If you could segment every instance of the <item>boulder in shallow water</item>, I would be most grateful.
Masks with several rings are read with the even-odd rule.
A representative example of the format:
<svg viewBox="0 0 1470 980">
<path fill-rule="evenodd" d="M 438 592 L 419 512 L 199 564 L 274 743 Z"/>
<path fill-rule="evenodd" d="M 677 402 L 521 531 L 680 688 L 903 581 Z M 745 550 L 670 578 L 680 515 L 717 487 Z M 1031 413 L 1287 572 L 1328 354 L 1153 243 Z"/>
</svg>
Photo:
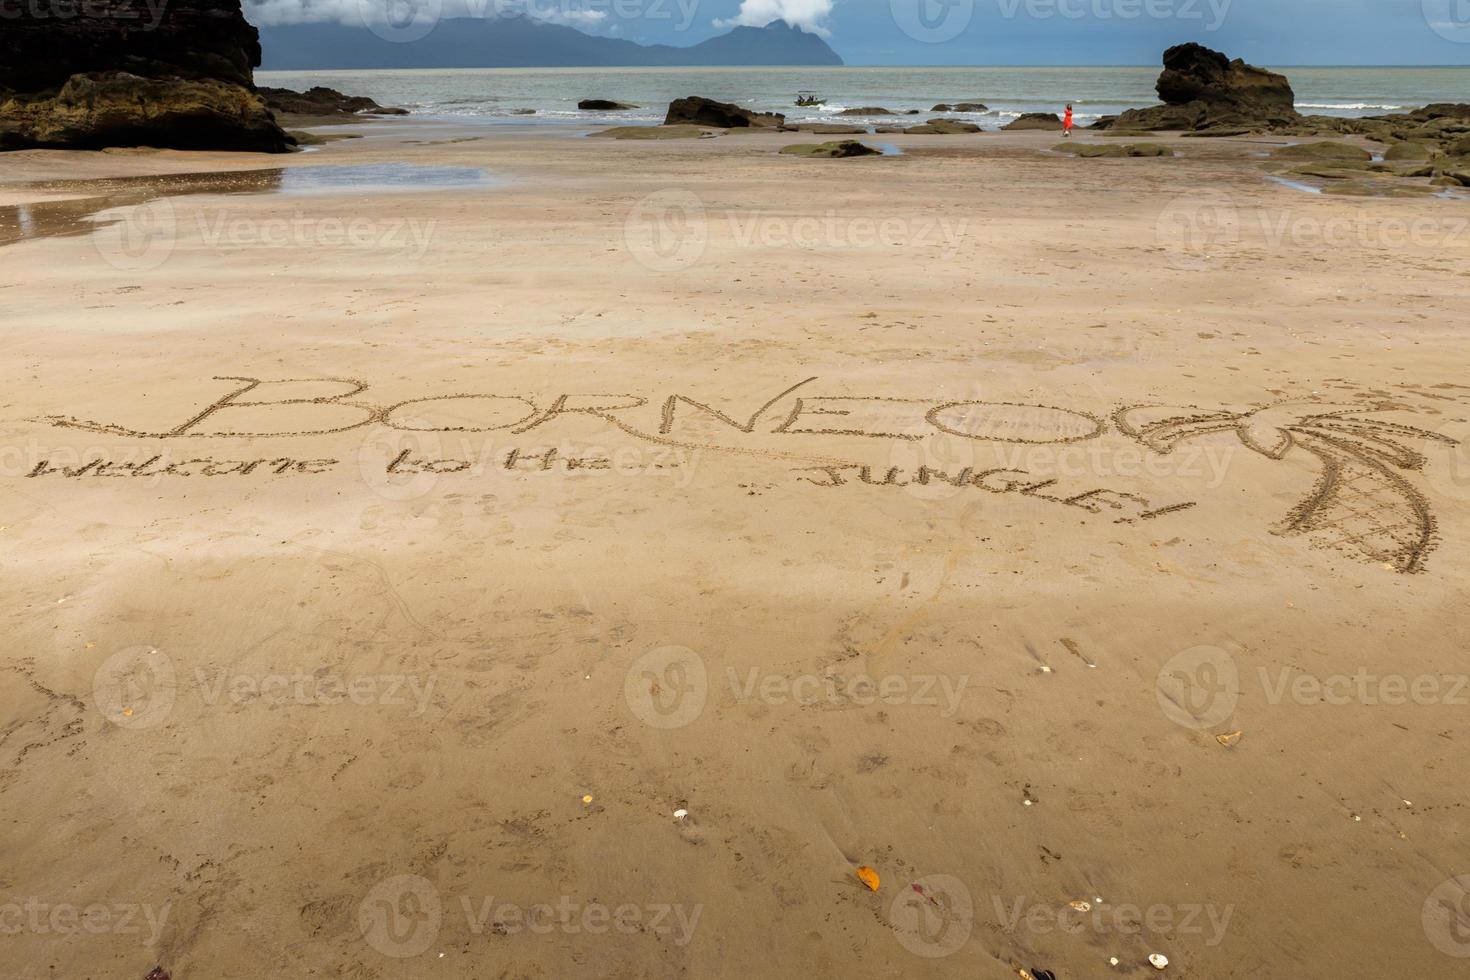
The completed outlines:
<svg viewBox="0 0 1470 980">
<path fill-rule="evenodd" d="M 729 103 L 724 103 L 698 96 L 678 98 L 669 104 L 664 125 L 701 125 L 722 128 L 779 128 L 784 124 L 785 116 L 779 113 L 760 113 Z"/>
<path fill-rule="evenodd" d="M 842 110 L 836 115 L 845 116 L 894 115 L 892 111 L 883 107 L 855 107 Z"/>
<path fill-rule="evenodd" d="M 854 140 L 845 140 L 816 144 L 797 144 L 783 147 L 779 153 L 815 158 L 826 158 L 830 159 L 877 155 L 881 155 L 881 151 Z"/>
<path fill-rule="evenodd" d="M 1062 121 L 1059 116 L 1053 113 L 1025 113 L 1003 127 L 1006 131 L 1049 130 L 1055 130 L 1059 131 L 1063 128 Z"/>
<path fill-rule="evenodd" d="M 118 71 L 73 75 L 57 94 L 47 97 L 11 96 L 0 102 L 0 149 L 51 148 L 96 149 L 117 146 L 147 146 L 163 148 L 287 152 L 296 142 L 280 128 L 261 97 L 238 85 L 213 79 L 149 79 Z"/>
<path fill-rule="evenodd" d="M 1404 141 L 1389 145 L 1383 155 L 1385 160 L 1394 161 L 1411 161 L 1428 160 L 1431 155 L 1429 148 L 1422 144 L 1414 142 Z"/>
<path fill-rule="evenodd" d="M 981 132 L 981 126 L 961 120 L 938 118 L 924 123 L 910 127 L 904 131 L 910 134 L 927 135 L 944 135 L 965 134 Z"/>
<path fill-rule="evenodd" d="M 1279 148 L 1272 153 L 1272 157 L 1278 159 L 1315 161 L 1330 160 L 1369 161 L 1373 158 L 1370 152 L 1360 147 L 1344 143 L 1328 141 L 1292 145 Z"/>
<path fill-rule="evenodd" d="M 629 104 L 616 101 L 600 99 L 585 99 L 578 102 L 578 109 L 586 111 L 612 111 L 625 110 L 637 108 L 635 104 Z"/>
</svg>

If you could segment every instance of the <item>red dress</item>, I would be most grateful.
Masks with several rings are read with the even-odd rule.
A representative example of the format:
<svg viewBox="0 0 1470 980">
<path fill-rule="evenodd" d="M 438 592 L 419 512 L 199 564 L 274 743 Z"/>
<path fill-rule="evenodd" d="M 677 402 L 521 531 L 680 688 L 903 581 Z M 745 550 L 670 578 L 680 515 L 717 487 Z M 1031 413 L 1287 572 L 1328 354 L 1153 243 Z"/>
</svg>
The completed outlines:
<svg viewBox="0 0 1470 980">
<path fill-rule="evenodd" d="M 1070 130 L 1073 126 L 1073 110 L 1069 108 L 1065 112 L 1064 128 Z"/>
</svg>

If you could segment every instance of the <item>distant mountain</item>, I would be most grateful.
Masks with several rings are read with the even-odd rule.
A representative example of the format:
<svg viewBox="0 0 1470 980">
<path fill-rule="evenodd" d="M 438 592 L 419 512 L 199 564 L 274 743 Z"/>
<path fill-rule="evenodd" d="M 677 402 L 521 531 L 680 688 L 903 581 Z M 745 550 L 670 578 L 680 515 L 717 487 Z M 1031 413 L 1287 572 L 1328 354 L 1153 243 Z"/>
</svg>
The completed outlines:
<svg viewBox="0 0 1470 980">
<path fill-rule="evenodd" d="M 842 59 L 818 36 L 776 20 L 760 28 L 743 26 L 691 46 L 645 45 L 622 39 L 589 35 L 575 29 L 522 16 L 498 18 L 462 18 L 442 21 L 426 36 L 409 44 L 386 41 L 367 29 L 329 22 L 260 27 L 264 70 L 408 68 L 724 66 L 779 65 L 843 65 Z"/>
</svg>

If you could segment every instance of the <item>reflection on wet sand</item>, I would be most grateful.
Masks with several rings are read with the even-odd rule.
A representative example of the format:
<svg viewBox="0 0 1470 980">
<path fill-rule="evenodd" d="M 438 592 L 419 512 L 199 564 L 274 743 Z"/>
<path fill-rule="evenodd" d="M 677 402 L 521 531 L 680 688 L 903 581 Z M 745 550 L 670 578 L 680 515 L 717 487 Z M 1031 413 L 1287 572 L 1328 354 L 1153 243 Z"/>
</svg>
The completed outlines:
<svg viewBox="0 0 1470 980">
<path fill-rule="evenodd" d="M 26 240 L 83 235 L 120 222 L 122 213 L 99 219 L 103 212 L 143 205 L 158 199 L 201 194 L 224 195 L 277 193 L 302 194 L 342 192 L 378 192 L 443 189 L 489 185 L 491 179 L 484 171 L 474 168 L 387 163 L 366 165 L 283 168 L 217 173 L 193 173 L 78 180 L 38 181 L 20 186 L 23 191 L 74 195 L 60 200 L 0 206 L 0 247 Z"/>
</svg>

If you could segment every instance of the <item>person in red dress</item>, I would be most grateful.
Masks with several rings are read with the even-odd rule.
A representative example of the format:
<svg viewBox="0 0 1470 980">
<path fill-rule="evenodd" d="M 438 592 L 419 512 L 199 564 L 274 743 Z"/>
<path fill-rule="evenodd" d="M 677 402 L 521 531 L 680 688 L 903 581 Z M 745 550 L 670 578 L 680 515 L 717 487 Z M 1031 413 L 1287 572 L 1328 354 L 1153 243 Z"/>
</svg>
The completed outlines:
<svg viewBox="0 0 1470 980">
<path fill-rule="evenodd" d="M 1070 137 L 1073 127 L 1073 106 L 1068 104 L 1065 110 L 1065 114 L 1063 124 L 1065 137 Z"/>
</svg>

